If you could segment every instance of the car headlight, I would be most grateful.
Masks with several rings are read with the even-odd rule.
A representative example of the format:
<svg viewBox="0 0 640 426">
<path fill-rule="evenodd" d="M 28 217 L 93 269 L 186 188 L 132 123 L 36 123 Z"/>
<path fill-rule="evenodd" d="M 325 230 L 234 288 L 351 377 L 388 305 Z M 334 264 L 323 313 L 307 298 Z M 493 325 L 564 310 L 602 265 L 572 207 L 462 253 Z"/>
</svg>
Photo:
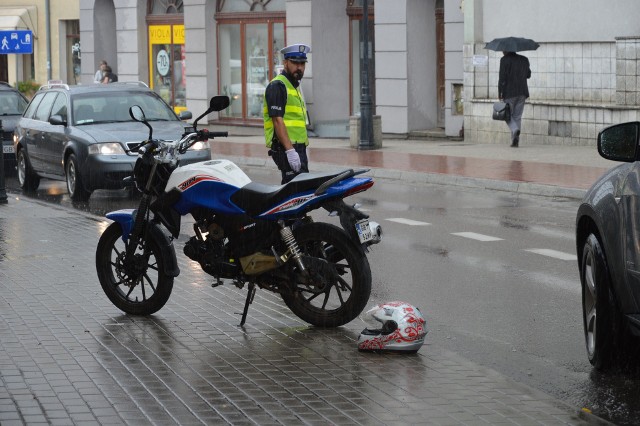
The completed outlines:
<svg viewBox="0 0 640 426">
<path fill-rule="evenodd" d="M 189 150 L 200 150 L 209 149 L 209 145 L 208 142 L 198 141 L 189 148 Z"/>
<path fill-rule="evenodd" d="M 89 145 L 88 152 L 91 155 L 126 155 L 126 154 L 122 146 L 118 143 L 101 143 L 97 144 Z"/>
</svg>

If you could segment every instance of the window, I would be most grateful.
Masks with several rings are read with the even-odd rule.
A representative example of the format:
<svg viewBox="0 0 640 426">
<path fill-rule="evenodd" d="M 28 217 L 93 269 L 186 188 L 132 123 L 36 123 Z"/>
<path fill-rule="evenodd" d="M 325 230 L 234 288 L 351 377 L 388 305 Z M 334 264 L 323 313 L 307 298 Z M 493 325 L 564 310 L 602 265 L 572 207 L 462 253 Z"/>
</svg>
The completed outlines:
<svg viewBox="0 0 640 426">
<path fill-rule="evenodd" d="M 219 93 L 230 97 L 230 107 L 220 113 L 221 119 L 242 121 L 248 123 L 262 123 L 264 91 L 269 82 L 282 70 L 282 60 L 279 52 L 285 45 L 285 14 L 286 2 L 282 0 L 264 0 L 254 1 L 242 0 L 230 1 L 218 0 L 216 7 L 216 19 L 218 23 L 218 37 Z"/>
<path fill-rule="evenodd" d="M 58 94 L 57 92 L 50 92 L 46 93 L 39 106 L 34 116 L 34 120 L 44 121 L 48 120 L 52 105 L 55 99 Z"/>
<path fill-rule="evenodd" d="M 150 87 L 178 112 L 186 109 L 186 87 L 185 64 L 184 25 L 149 25 L 150 74 Z"/>
<path fill-rule="evenodd" d="M 62 117 L 62 118 L 66 120 L 67 111 L 66 104 L 66 98 L 67 97 L 62 94 L 60 94 L 55 100 L 52 107 L 51 111 L 51 115 L 58 115 Z"/>
<path fill-rule="evenodd" d="M 186 109 L 186 72 L 185 49 L 185 32 L 183 18 L 183 0 L 149 0 L 147 20 L 148 24 L 150 87 L 157 93 L 178 113 Z"/>
<path fill-rule="evenodd" d="M 67 81 L 70 84 L 76 84 L 80 83 L 81 63 L 81 46 L 79 34 L 80 33 L 79 24 L 79 20 L 70 20 L 68 21 L 64 21 L 66 28 L 66 46 L 68 54 L 66 67 L 67 71 Z"/>
<path fill-rule="evenodd" d="M 36 94 L 34 98 L 30 103 L 28 107 L 25 111 L 24 116 L 26 118 L 33 118 L 33 115 L 39 104 L 44 96 L 44 94 Z"/>
</svg>

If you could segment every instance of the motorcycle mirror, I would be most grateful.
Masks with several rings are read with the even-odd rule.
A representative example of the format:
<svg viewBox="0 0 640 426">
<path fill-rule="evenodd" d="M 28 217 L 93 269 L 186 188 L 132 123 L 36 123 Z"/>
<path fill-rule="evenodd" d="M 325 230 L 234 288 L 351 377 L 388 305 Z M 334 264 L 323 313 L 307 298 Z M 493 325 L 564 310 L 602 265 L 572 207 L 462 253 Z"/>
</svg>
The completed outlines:
<svg viewBox="0 0 640 426">
<path fill-rule="evenodd" d="M 136 105 L 135 105 L 129 108 L 129 114 L 133 120 L 140 122 L 144 122 L 146 119 L 144 112 L 140 106 Z"/>
<path fill-rule="evenodd" d="M 131 118 L 135 121 L 143 123 L 149 130 L 149 135 L 148 140 L 152 140 L 152 129 L 151 125 L 147 122 L 146 117 L 142 108 L 138 105 L 134 105 L 129 108 L 129 114 Z"/>
<path fill-rule="evenodd" d="M 193 124 L 194 129 L 197 130 L 197 124 L 200 119 L 214 111 L 221 111 L 225 109 L 229 106 L 230 102 L 229 97 L 221 95 L 219 96 L 215 96 L 211 98 L 209 107 L 203 114 L 196 118 Z"/>
<path fill-rule="evenodd" d="M 227 108 L 230 104 L 230 100 L 228 96 L 215 96 L 211 98 L 210 102 L 209 111 L 221 111 Z"/>
</svg>

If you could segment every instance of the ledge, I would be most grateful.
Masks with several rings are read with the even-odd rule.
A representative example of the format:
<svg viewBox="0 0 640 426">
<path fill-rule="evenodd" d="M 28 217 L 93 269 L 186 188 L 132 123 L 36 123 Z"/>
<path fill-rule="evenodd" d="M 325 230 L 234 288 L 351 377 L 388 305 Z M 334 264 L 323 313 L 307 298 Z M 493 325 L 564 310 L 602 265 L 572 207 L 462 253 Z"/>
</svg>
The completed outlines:
<svg viewBox="0 0 640 426">
<path fill-rule="evenodd" d="M 568 101 L 527 99 L 527 104 L 534 105 L 552 106 L 561 107 L 569 107 L 614 110 L 640 110 L 640 106 L 630 105 L 621 105 L 613 103 L 598 103 L 587 101 Z M 493 103 L 497 101 L 497 99 L 475 98 L 470 100 L 471 102 L 480 103 Z"/>
</svg>

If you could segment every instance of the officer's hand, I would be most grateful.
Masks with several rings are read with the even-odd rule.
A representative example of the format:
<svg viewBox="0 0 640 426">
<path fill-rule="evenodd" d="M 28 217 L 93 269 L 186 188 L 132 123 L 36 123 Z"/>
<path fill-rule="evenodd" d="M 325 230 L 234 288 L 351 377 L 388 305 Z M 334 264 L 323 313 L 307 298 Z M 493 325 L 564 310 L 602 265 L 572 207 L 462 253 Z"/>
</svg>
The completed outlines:
<svg viewBox="0 0 640 426">
<path fill-rule="evenodd" d="M 296 150 L 292 148 L 293 149 L 286 150 L 287 159 L 289 164 L 293 170 L 296 173 L 300 171 L 301 167 L 301 163 L 299 155 Z"/>
</svg>

